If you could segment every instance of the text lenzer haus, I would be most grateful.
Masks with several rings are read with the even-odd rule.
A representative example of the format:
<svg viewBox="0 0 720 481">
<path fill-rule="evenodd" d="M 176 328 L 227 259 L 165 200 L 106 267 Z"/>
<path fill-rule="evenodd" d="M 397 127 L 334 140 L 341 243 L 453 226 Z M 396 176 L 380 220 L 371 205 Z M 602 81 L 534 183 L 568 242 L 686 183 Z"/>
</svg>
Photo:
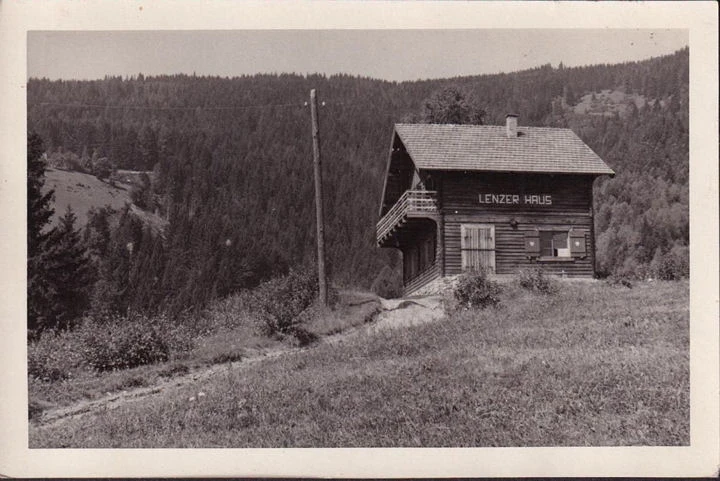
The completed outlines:
<svg viewBox="0 0 720 481">
<path fill-rule="evenodd" d="M 593 181 L 600 175 L 615 174 L 571 129 L 536 127 L 517 127 L 517 116 L 508 114 L 506 126 L 449 125 L 441 124 L 396 124 L 387 165 L 377 232 L 378 246 L 401 249 L 403 256 L 403 274 L 405 294 L 410 294 L 435 279 L 482 267 L 497 275 L 512 274 L 523 268 L 540 267 L 548 273 L 572 277 L 590 277 L 594 276 Z"/>
</svg>

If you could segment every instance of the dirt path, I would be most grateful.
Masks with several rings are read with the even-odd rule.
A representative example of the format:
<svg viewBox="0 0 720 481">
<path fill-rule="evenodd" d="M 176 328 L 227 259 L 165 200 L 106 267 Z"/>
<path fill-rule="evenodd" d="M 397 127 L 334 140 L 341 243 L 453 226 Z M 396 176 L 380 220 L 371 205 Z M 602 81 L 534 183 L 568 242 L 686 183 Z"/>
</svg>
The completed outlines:
<svg viewBox="0 0 720 481">
<path fill-rule="evenodd" d="M 57 424 L 74 419 L 83 415 L 101 410 L 113 409 L 129 402 L 162 393 L 166 393 L 183 388 L 194 383 L 201 382 L 217 374 L 236 367 L 246 367 L 262 361 L 284 355 L 303 352 L 309 348 L 287 348 L 267 351 L 263 353 L 250 356 L 238 361 L 200 368 L 187 374 L 179 375 L 151 386 L 130 389 L 104 396 L 96 399 L 77 402 L 72 405 L 46 410 L 40 419 L 33 424 L 44 427 Z"/>
<path fill-rule="evenodd" d="M 230 369 L 243 368 L 280 356 L 298 354 L 314 348 L 312 345 L 307 347 L 279 348 L 251 355 L 235 362 L 220 364 L 198 369 L 192 372 L 174 377 L 151 386 L 130 389 L 91 400 L 81 401 L 69 406 L 49 409 L 42 414 L 41 418 L 31 424 L 31 429 L 51 426 L 72 420 L 85 415 L 103 410 L 113 409 L 125 404 L 159 394 L 165 394 L 205 380 L 217 374 L 226 372 Z M 362 335 L 372 335 L 383 330 L 400 328 L 435 321 L 445 316 L 440 296 L 428 296 L 419 298 L 386 300 L 379 298 L 381 310 L 371 322 L 321 339 L 320 343 L 337 344 L 353 336 Z"/>
<path fill-rule="evenodd" d="M 422 324 L 438 320 L 445 315 L 442 297 L 438 296 L 426 296 L 419 298 L 392 300 L 381 300 L 381 304 L 383 309 L 379 314 L 374 322 L 366 327 L 372 332 L 376 332 L 380 330 L 398 328 Z"/>
</svg>

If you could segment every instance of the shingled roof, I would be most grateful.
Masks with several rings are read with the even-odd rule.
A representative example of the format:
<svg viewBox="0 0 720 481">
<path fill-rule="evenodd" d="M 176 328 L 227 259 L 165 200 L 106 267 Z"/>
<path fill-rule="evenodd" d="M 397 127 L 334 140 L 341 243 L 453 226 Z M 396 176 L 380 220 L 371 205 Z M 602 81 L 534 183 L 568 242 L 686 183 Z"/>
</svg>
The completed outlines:
<svg viewBox="0 0 720 481">
<path fill-rule="evenodd" d="M 535 172 L 540 173 L 613 175 L 614 171 L 570 129 L 539 127 L 518 127 L 518 137 L 507 137 L 505 126 L 452 125 L 448 124 L 395 124 L 395 131 L 418 169 L 512 172 Z"/>
</svg>

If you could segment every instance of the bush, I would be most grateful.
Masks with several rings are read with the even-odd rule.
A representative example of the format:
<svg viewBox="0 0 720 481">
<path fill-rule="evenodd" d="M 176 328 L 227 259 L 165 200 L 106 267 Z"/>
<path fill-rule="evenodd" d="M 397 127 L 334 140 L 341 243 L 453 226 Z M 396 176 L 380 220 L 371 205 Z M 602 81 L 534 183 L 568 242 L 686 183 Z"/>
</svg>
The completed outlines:
<svg viewBox="0 0 720 481">
<path fill-rule="evenodd" d="M 186 352 L 193 348 L 193 338 L 191 330 L 184 326 L 175 324 L 162 315 L 151 318 L 145 315 L 136 314 L 129 317 L 114 315 L 106 315 L 95 320 L 86 317 L 77 329 L 69 331 L 43 333 L 39 339 L 28 344 L 28 378 L 44 382 L 54 382 L 63 380 L 71 377 L 80 371 L 89 368 L 99 371 L 106 371 L 134 367 L 168 360 L 176 354 Z"/>
<path fill-rule="evenodd" d="M 97 178 L 101 180 L 109 178 L 113 170 L 113 166 L 107 157 L 103 157 L 96 160 L 92 163 L 92 172 Z"/>
<path fill-rule="evenodd" d="M 258 286 L 253 292 L 251 302 L 254 314 L 258 320 L 261 333 L 268 336 L 292 334 L 301 321 L 300 314 L 313 304 L 319 293 L 317 277 L 314 272 L 299 272 L 292 269 L 288 275 L 272 279 Z"/>
<path fill-rule="evenodd" d="M 520 286 L 528 290 L 545 294 L 552 294 L 558 291 L 557 281 L 549 276 L 541 269 L 537 268 L 533 269 L 524 269 L 519 271 L 517 278 Z"/>
<path fill-rule="evenodd" d="M 49 331 L 42 334 L 39 339 L 28 344 L 28 376 L 41 381 L 50 382 L 60 381 L 69 378 L 83 364 L 82 347 L 77 337 L 68 331 L 57 333 Z"/>
<path fill-rule="evenodd" d="M 487 273 L 483 270 L 479 270 L 461 275 L 458 280 L 453 292 L 455 298 L 462 307 L 469 308 L 484 308 L 490 306 L 494 306 L 500 303 L 500 298 L 501 288 L 497 283 L 487 278 Z"/>
<path fill-rule="evenodd" d="M 105 371 L 129 368 L 168 360 L 172 351 L 181 351 L 189 349 L 192 345 L 191 341 L 180 328 L 174 326 L 163 316 L 153 318 L 143 315 L 136 315 L 126 318 L 117 315 L 96 321 L 87 320 L 81 327 L 79 332 L 84 348 L 83 354 L 87 365 L 99 371 Z"/>
<path fill-rule="evenodd" d="M 631 279 L 625 276 L 611 276 L 607 278 L 606 277 L 605 282 L 609 285 L 614 287 L 618 287 L 620 286 L 632 289 L 633 285 Z"/>
<path fill-rule="evenodd" d="M 40 419 L 45 411 L 53 407 L 52 404 L 46 402 L 33 400 L 29 400 L 28 405 L 28 419 L 31 421 L 36 421 Z"/>
<path fill-rule="evenodd" d="M 387 299 L 397 298 L 402 296 L 403 284 L 401 274 L 396 270 L 386 265 L 381 270 L 374 280 L 371 286 L 371 291 L 381 297 Z"/>
<path fill-rule="evenodd" d="M 204 330 L 198 334 L 209 334 L 215 332 L 220 329 L 236 329 L 242 327 L 252 327 L 253 317 L 253 311 L 255 302 L 253 291 L 247 290 L 242 290 L 222 299 L 217 299 L 213 301 L 204 309 L 200 318 L 204 325 Z"/>
<path fill-rule="evenodd" d="M 302 347 L 309 345 L 317 341 L 319 337 L 318 335 L 301 325 L 297 325 L 292 328 L 290 334 L 292 335 L 296 345 Z"/>
<path fill-rule="evenodd" d="M 664 254 L 657 251 L 651 263 L 651 267 L 658 279 L 665 280 L 675 280 L 685 278 L 689 276 L 689 252 L 686 246 L 674 246 L 670 251 Z"/>
</svg>

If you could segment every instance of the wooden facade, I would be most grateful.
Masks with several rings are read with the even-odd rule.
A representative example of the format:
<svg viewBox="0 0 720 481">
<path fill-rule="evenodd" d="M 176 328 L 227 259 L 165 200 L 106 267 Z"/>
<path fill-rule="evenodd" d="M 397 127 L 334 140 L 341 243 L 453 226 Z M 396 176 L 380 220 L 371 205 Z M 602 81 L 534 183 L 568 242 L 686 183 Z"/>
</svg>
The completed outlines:
<svg viewBox="0 0 720 481">
<path fill-rule="evenodd" d="M 552 175 L 546 174 L 467 173 L 449 172 L 443 174 L 440 198 L 445 224 L 444 234 L 446 247 L 445 266 L 445 275 L 459 274 L 471 265 L 463 261 L 463 256 L 467 256 L 467 234 L 476 235 L 477 226 L 492 226 L 494 256 L 485 255 L 485 261 L 479 264 L 497 274 L 512 274 L 523 268 L 540 266 L 549 273 L 574 277 L 592 277 L 594 273 L 593 243 L 592 178 L 588 176 Z M 575 254 L 565 251 L 559 253 L 539 252 L 535 249 L 540 246 L 539 238 L 542 232 L 565 233 L 567 243 L 572 231 L 573 237 L 583 235 L 583 251 Z M 552 204 L 479 204 L 480 192 L 502 192 L 509 196 L 546 195 L 551 199 Z M 532 238 L 539 239 L 532 245 L 525 240 Z M 481 234 L 489 229 L 480 229 Z"/>
<path fill-rule="evenodd" d="M 479 126 L 405 126 L 402 131 L 396 127 L 387 171 L 377 231 L 378 245 L 400 249 L 403 255 L 403 276 L 406 295 L 439 277 L 454 275 L 471 269 L 483 268 L 497 275 L 511 275 L 524 268 L 540 267 L 548 273 L 568 277 L 592 277 L 594 273 L 594 243 L 592 193 L 594 179 L 599 175 L 614 173 L 592 151 L 579 148 L 573 134 L 565 129 L 526 129 L 529 139 L 516 140 L 517 133 Z M 423 140 L 438 131 L 448 139 L 447 153 L 432 143 L 432 151 L 419 140 L 412 142 L 412 134 Z M 544 141 L 547 136 L 555 138 L 569 138 L 571 155 L 563 152 L 563 145 Z M 536 162 L 522 171 L 513 171 L 514 159 L 521 163 Z M 463 168 L 482 155 L 491 160 L 478 162 L 476 169 Z M 558 160 L 548 159 L 542 155 L 544 149 Z M 476 136 L 484 136 L 477 146 L 471 145 Z M 399 134 L 408 132 L 410 142 Z M 529 152 L 524 156 L 522 148 Z"/>
</svg>

